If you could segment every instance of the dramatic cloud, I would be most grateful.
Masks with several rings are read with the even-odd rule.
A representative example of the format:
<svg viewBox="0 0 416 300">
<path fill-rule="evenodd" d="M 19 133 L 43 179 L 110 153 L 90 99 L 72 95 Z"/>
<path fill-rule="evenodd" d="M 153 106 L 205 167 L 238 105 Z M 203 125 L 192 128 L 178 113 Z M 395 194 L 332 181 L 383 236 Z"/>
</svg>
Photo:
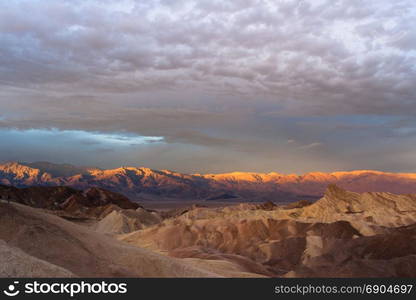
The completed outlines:
<svg viewBox="0 0 416 300">
<path fill-rule="evenodd" d="M 411 162 L 416 144 L 416 34 L 413 26 L 416 15 L 416 4 L 410 0 L 395 1 L 323 0 L 242 0 L 230 1 L 204 0 L 113 1 L 107 0 L 11 0 L 0 2 L 0 116 L 1 160 L 28 160 L 47 159 L 46 152 L 52 160 L 103 166 L 130 164 L 192 172 L 242 170 L 296 172 L 323 170 L 369 168 L 397 171 L 416 171 L 416 163 Z M 46 131 L 53 135 L 67 151 L 57 151 Z M 127 141 L 122 145 L 114 145 L 114 140 Z M 152 143 L 152 137 L 160 137 L 160 142 Z M 81 138 L 91 141 L 79 146 Z M 97 147 L 97 136 L 103 137 Z M 10 150 L 22 146 L 18 152 Z M 36 138 L 36 147 L 31 143 Z"/>
</svg>

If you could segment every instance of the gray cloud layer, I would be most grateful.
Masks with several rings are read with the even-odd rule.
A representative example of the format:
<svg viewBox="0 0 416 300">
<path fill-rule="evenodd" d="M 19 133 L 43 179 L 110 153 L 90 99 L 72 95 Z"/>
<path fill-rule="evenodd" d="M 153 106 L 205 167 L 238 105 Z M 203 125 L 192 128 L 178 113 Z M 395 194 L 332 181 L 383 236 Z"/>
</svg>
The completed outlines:
<svg viewBox="0 0 416 300">
<path fill-rule="evenodd" d="M 413 1 L 357 1 L 276 1 L 260 0 L 220 1 L 210 0 L 108 1 L 89 1 L 15 0 L 0 3 L 0 125 L 4 128 L 52 128 L 101 132 L 131 133 L 165 137 L 165 144 L 148 147 L 134 147 L 123 152 L 112 151 L 104 160 L 91 157 L 92 164 L 106 162 L 138 164 L 189 171 L 261 170 L 294 171 L 369 168 L 388 170 L 416 171 L 409 158 L 414 155 L 416 124 L 413 116 L 416 109 L 416 34 L 413 29 L 416 7 Z M 81 160 L 75 147 L 66 158 L 75 163 Z M 20 160 L 36 159 L 43 156 L 22 151 Z M 63 160 L 62 155 L 52 153 L 52 159 Z"/>
</svg>

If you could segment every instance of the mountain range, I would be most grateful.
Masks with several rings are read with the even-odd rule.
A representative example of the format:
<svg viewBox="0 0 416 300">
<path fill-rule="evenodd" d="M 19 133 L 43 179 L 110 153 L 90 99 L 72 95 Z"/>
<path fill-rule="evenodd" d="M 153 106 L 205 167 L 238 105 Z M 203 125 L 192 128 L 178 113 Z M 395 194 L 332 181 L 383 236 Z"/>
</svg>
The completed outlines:
<svg viewBox="0 0 416 300">
<path fill-rule="evenodd" d="M 22 187 L 39 186 L 66 186 L 82 190 L 95 187 L 123 194 L 133 200 L 176 199 L 187 200 L 248 201 L 266 201 L 285 202 L 303 199 L 318 199 L 323 196 L 324 192 L 328 185 L 334 184 L 354 192 L 387 192 L 399 194 L 405 194 L 416 193 L 416 173 L 391 173 L 368 170 L 329 173 L 315 172 L 299 175 L 292 174 L 287 175 L 274 172 L 268 173 L 238 172 L 219 174 L 187 174 L 166 170 L 154 170 L 142 167 L 123 167 L 112 169 L 103 169 L 87 167 L 78 167 L 67 164 L 55 164 L 47 162 L 24 163 L 8 162 L 0 165 L 0 184 L 8 186 Z"/>
</svg>

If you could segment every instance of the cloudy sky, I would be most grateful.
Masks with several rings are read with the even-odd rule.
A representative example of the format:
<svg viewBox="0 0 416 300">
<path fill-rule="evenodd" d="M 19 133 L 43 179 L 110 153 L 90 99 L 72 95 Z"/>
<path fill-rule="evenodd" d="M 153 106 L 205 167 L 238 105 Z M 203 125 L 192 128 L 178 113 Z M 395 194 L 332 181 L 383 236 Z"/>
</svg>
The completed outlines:
<svg viewBox="0 0 416 300">
<path fill-rule="evenodd" d="M 416 2 L 412 0 L 167 0 L 9 0 L 0 2 L 0 161 L 47 161 L 102 167 L 129 165 L 190 172 L 271 171 L 286 173 L 362 169 L 402 172 L 416 172 Z"/>
</svg>

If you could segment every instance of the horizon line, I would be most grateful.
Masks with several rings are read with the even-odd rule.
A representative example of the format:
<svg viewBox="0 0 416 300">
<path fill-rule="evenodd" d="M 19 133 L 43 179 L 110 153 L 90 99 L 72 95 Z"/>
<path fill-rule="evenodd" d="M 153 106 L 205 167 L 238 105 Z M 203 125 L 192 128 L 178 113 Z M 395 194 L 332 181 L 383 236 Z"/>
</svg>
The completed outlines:
<svg viewBox="0 0 416 300">
<path fill-rule="evenodd" d="M 183 172 L 167 169 L 159 169 L 151 168 L 144 166 L 120 165 L 122 166 L 111 168 L 104 168 L 93 166 L 85 166 L 77 165 L 69 163 L 58 163 L 47 161 L 35 161 L 31 162 L 17 161 L 0 161 L 0 165 L 14 164 L 13 163 L 25 166 L 34 169 L 41 169 L 27 165 L 29 164 L 42 163 L 46 163 L 58 166 L 61 165 L 68 165 L 72 167 L 89 170 L 96 169 L 102 171 L 106 171 L 131 168 L 136 169 L 148 169 L 153 171 L 166 172 L 178 173 L 186 175 L 197 176 L 221 175 L 236 174 L 240 173 L 243 174 L 257 174 L 268 175 L 275 174 L 285 176 L 304 176 L 312 174 L 325 174 L 329 175 L 339 173 L 363 173 L 367 172 L 372 173 L 391 174 L 412 175 L 416 175 L 416 172 L 401 172 L 383 171 L 372 169 L 358 169 L 348 170 L 326 171 L 313 171 L 301 173 L 286 173 L 275 171 L 266 172 L 246 171 L 240 171 L 236 170 L 227 172 L 223 172 L 193 173 Z"/>
</svg>

